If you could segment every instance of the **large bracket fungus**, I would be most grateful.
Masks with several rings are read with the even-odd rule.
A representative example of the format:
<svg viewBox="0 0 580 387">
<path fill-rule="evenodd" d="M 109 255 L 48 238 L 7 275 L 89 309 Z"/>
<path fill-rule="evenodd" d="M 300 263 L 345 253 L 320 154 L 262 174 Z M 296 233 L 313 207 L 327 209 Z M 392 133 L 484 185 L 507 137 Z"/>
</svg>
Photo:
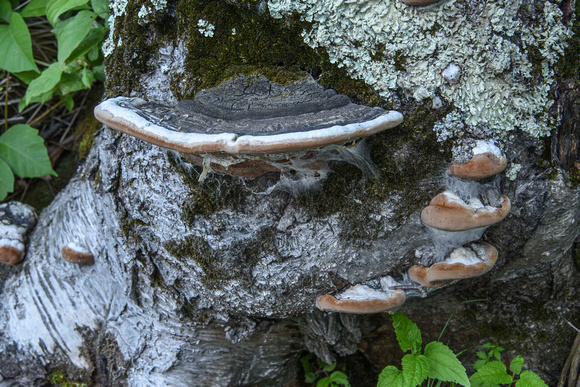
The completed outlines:
<svg viewBox="0 0 580 387">
<path fill-rule="evenodd" d="M 339 145 L 389 129 L 402 122 L 403 116 L 397 112 L 355 104 L 346 96 L 324 88 L 311 79 L 299 81 L 288 85 L 273 83 L 263 76 L 235 78 L 224 82 L 217 87 L 199 92 L 193 100 L 183 100 L 176 106 L 168 106 L 135 98 L 118 97 L 105 101 L 95 108 L 95 117 L 108 126 L 156 145 L 181 152 L 190 161 L 211 170 L 235 176 L 254 177 L 273 171 L 303 168 L 313 170 L 326 169 L 326 161 L 317 159 L 320 152 L 336 149 Z"/>
<path fill-rule="evenodd" d="M 438 262 L 428 267 L 417 265 L 411 267 L 408 271 L 409 279 L 426 287 L 435 287 L 439 285 L 444 281 L 469 278 L 479 276 L 488 272 L 494 265 L 497 259 L 498 255 L 497 249 L 485 242 L 473 243 L 466 247 L 455 248 L 444 262 Z"/>
</svg>

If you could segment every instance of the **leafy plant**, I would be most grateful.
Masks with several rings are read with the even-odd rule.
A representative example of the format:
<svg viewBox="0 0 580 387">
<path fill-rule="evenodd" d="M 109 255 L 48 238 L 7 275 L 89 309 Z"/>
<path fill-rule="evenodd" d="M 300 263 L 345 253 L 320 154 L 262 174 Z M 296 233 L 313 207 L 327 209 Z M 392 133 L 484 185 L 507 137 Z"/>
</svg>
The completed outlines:
<svg viewBox="0 0 580 387">
<path fill-rule="evenodd" d="M 318 380 L 316 387 L 328 387 L 332 386 L 339 387 L 337 386 L 350 387 L 350 384 L 348 380 L 348 376 L 342 372 L 335 370 L 336 366 L 336 362 L 332 364 L 328 364 L 316 358 L 316 366 L 312 368 L 313 358 L 313 354 L 310 353 L 304 356 L 300 359 L 305 375 L 305 382 L 310 384 L 315 382 L 321 375 L 328 375 Z"/>
<path fill-rule="evenodd" d="M 9 77 L 11 73 L 28 85 L 26 92 L 19 104 L 20 110 L 32 103 L 38 102 L 43 103 L 57 95 L 65 106 L 71 111 L 74 106 L 73 96 L 77 91 L 90 88 L 95 80 L 104 80 L 103 56 L 101 52 L 101 47 L 108 28 L 108 0 L 31 0 L 22 4 L 17 0 L 0 0 L 0 69 Z M 24 177 L 37 177 L 49 174 L 57 176 L 51 166 L 43 139 L 39 136 L 37 130 L 28 125 L 17 124 L 6 130 L 0 137 L 0 200 L 4 199 L 14 188 L 14 174 Z M 39 58 L 34 58 L 32 38 L 25 18 L 45 17 L 53 28 L 52 32 L 58 45 L 57 58 L 53 63 L 48 63 Z M 9 122 L 6 109 L 5 123 Z M 39 65 L 44 68 L 41 72 Z"/>
<path fill-rule="evenodd" d="M 422 342 L 421 333 L 418 327 L 402 313 L 398 312 L 392 315 L 396 337 L 403 352 L 412 352 L 409 354 L 405 354 L 402 359 L 402 371 L 394 366 L 388 366 L 379 374 L 378 387 L 407 387 L 420 386 L 427 378 L 457 383 L 463 386 L 470 386 L 470 382 L 467 376 L 465 368 L 457 358 L 456 354 L 444 344 L 438 341 L 429 342 L 422 352 Z"/>
<path fill-rule="evenodd" d="M 527 370 L 522 372 L 524 364 L 524 358 L 521 356 L 517 356 L 510 362 L 509 369 L 510 373 L 507 372 L 506 366 L 501 360 L 501 352 L 505 349 L 494 343 L 487 343 L 482 346 L 487 351 L 478 351 L 476 355 L 480 358 L 473 364 L 477 372 L 470 377 L 471 385 L 475 387 L 496 387 L 502 384 L 506 384 L 510 386 L 515 382 L 515 387 L 547 387 L 547 385 L 537 374 L 532 371 Z M 516 375 L 520 378 L 515 379 Z"/>
</svg>

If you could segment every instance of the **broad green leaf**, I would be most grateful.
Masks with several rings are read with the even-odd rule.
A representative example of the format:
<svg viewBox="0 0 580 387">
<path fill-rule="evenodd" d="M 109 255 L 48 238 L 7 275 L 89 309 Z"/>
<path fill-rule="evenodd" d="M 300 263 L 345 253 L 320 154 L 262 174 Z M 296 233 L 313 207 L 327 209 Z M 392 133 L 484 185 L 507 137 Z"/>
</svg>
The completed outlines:
<svg viewBox="0 0 580 387">
<path fill-rule="evenodd" d="M 105 37 L 107 30 L 103 26 L 96 22 L 92 26 L 88 33 L 83 40 L 75 50 L 71 53 L 69 57 L 69 62 L 84 55 L 92 50 L 96 47 L 100 50 L 100 48 Z"/>
<path fill-rule="evenodd" d="M 77 9 L 83 6 L 88 3 L 88 0 L 48 0 L 47 5 L 47 17 L 51 25 L 55 26 L 59 20 L 59 16 L 67 11 Z"/>
<path fill-rule="evenodd" d="M 10 15 L 10 25 L 0 25 L 0 68 L 13 73 L 16 73 L 33 70 L 39 72 L 33 58 L 30 33 L 26 24 L 18 12 L 12 12 Z"/>
<path fill-rule="evenodd" d="M 430 367 L 429 374 L 429 378 L 438 379 L 444 381 L 454 382 L 464 386 L 471 386 L 465 369 L 454 353 L 444 344 L 440 342 L 433 341 L 426 345 L 424 354 L 428 359 Z"/>
<path fill-rule="evenodd" d="M 12 13 L 12 6 L 8 0 L 0 0 L 0 21 L 4 21 L 5 23 L 9 23 L 10 21 L 10 16 Z"/>
<path fill-rule="evenodd" d="M 377 387 L 408 387 L 404 376 L 402 371 L 398 370 L 395 366 L 387 366 L 383 370 L 379 376 Z"/>
<path fill-rule="evenodd" d="M 402 357 L 402 371 L 408 386 L 416 386 L 420 385 L 428 377 L 429 373 L 429 362 L 425 356 L 421 355 L 416 356 L 407 354 Z"/>
<path fill-rule="evenodd" d="M 480 381 L 501 384 L 509 384 L 513 381 L 513 377 L 507 373 L 506 366 L 502 362 L 498 361 L 493 361 L 488 363 L 483 366 L 475 373 L 470 377 L 470 380 L 475 381 Z"/>
<path fill-rule="evenodd" d="M 403 314 L 399 312 L 392 315 L 393 323 L 397 339 L 401 348 L 405 352 L 411 350 L 413 354 L 417 353 L 420 351 L 422 340 L 420 331 L 416 324 Z"/>
<path fill-rule="evenodd" d="M 105 80 L 105 76 L 104 67 L 103 65 L 99 66 L 95 66 L 93 69 L 94 74 L 96 79 L 102 82 L 106 81 Z"/>
<path fill-rule="evenodd" d="M 518 355 L 511 361 L 510 366 L 510 371 L 515 374 L 518 375 L 520 374 L 524 365 L 524 359 L 523 357 Z"/>
<path fill-rule="evenodd" d="M 47 0 L 31 0 L 24 8 L 20 13 L 24 17 L 28 17 L 45 16 L 46 12 Z"/>
<path fill-rule="evenodd" d="M 548 386 L 538 375 L 531 371 L 527 370 L 521 373 L 519 380 L 516 381 L 515 386 L 518 387 L 546 387 Z"/>
<path fill-rule="evenodd" d="M 0 200 L 4 200 L 9 192 L 13 192 L 14 186 L 14 175 L 11 168 L 5 161 L 0 158 Z"/>
<path fill-rule="evenodd" d="M 58 52 L 57 56 L 59 62 L 64 64 L 74 51 L 82 42 L 90 31 L 91 27 L 97 16 L 97 14 L 91 11 L 83 10 L 73 17 L 66 20 L 58 24 L 56 28 L 52 31 L 56 36 L 58 44 Z"/>
<path fill-rule="evenodd" d="M 44 97 L 47 93 L 51 93 L 57 85 L 60 82 L 63 70 L 63 66 L 59 63 L 53 63 L 48 68 L 43 71 L 39 77 L 31 81 L 26 91 L 24 99 L 26 105 L 40 97 Z"/>
<path fill-rule="evenodd" d="M 496 383 L 492 383 L 486 382 L 476 381 L 470 380 L 471 384 L 471 387 L 501 387 L 500 385 Z"/>
<path fill-rule="evenodd" d="M 94 75 L 92 71 L 84 67 L 81 71 L 81 79 L 83 84 L 87 89 L 91 87 L 94 81 Z"/>
<path fill-rule="evenodd" d="M 56 172 L 52 168 L 43 139 L 38 135 L 38 131 L 28 125 L 22 124 L 18 124 L 13 126 L 0 136 L 0 156 L 11 168 L 14 173 L 22 177 L 39 177 L 49 174 L 57 176 Z"/>
<path fill-rule="evenodd" d="M 74 94 L 70 93 L 69 94 L 63 95 L 60 96 L 61 100 L 67 109 L 68 111 L 72 111 L 72 110 L 74 107 L 74 100 L 73 98 Z"/>
<path fill-rule="evenodd" d="M 20 80 L 26 84 L 30 84 L 29 83 L 40 75 L 40 72 L 32 71 L 28 71 L 24 72 L 21 72 L 13 74 L 20 79 Z"/>
<path fill-rule="evenodd" d="M 109 13 L 109 1 L 107 0 L 91 0 L 91 6 L 92 8 L 100 17 L 105 18 L 104 15 Z"/>
<path fill-rule="evenodd" d="M 59 89 L 63 95 L 70 94 L 68 93 L 73 93 L 80 90 L 87 89 L 85 85 L 82 80 L 82 76 L 81 71 L 77 71 L 70 73 L 63 73 L 60 81 L 58 85 Z"/>
</svg>

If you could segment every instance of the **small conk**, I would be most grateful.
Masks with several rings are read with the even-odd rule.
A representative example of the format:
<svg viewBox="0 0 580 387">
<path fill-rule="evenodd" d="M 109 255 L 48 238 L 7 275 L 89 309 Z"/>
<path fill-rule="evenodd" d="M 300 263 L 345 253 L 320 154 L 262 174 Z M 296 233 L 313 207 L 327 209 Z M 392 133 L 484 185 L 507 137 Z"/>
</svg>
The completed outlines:
<svg viewBox="0 0 580 387">
<path fill-rule="evenodd" d="M 24 259 L 26 246 L 27 236 L 36 223 L 37 218 L 34 210 L 31 206 L 15 201 L 0 204 L 0 262 L 14 266 L 18 264 Z"/>
<path fill-rule="evenodd" d="M 92 253 L 87 249 L 83 247 L 78 245 L 77 243 L 72 242 L 62 247 L 61 251 L 61 255 L 64 260 L 71 263 L 89 265 L 94 265 L 94 257 Z"/>
<path fill-rule="evenodd" d="M 448 283 L 449 281 L 480 276 L 491 270 L 497 260 L 498 254 L 497 249 L 488 243 L 482 242 L 469 244 L 468 246 L 454 249 L 448 258 L 444 261 L 436 263 L 428 267 L 417 265 L 411 267 L 408 271 L 409 279 L 426 287 L 437 287 Z"/>
</svg>

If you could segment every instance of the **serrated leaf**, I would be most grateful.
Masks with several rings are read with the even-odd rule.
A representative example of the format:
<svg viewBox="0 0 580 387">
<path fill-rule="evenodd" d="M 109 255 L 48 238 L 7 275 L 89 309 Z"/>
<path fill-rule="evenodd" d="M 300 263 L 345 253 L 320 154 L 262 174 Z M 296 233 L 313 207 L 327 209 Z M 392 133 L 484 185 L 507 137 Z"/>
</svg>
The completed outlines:
<svg viewBox="0 0 580 387">
<path fill-rule="evenodd" d="M 58 24 L 56 28 L 52 31 L 56 36 L 58 44 L 58 51 L 57 58 L 59 62 L 64 64 L 85 38 L 89 32 L 98 14 L 84 9 L 74 16 Z"/>
<path fill-rule="evenodd" d="M 18 124 L 13 126 L 0 136 L 0 156 L 10 167 L 14 173 L 22 177 L 39 177 L 49 174 L 57 176 L 56 172 L 52 168 L 43 139 L 38 135 L 38 131 L 28 125 L 22 124 Z"/>
<path fill-rule="evenodd" d="M 32 52 L 31 37 L 27 26 L 20 14 L 14 11 L 10 15 L 10 25 L 0 25 L 0 68 L 12 73 L 16 73 L 33 70 L 39 72 L 38 68 L 35 63 Z"/>
<path fill-rule="evenodd" d="M 478 360 L 474 362 L 474 366 L 473 366 L 475 370 L 479 370 L 481 367 L 487 363 L 487 359 L 483 360 L 482 358 L 482 360 Z"/>
<path fill-rule="evenodd" d="M 524 365 L 524 359 L 523 357 L 518 355 L 511 361 L 510 366 L 510 371 L 515 374 L 518 375 L 520 374 Z"/>
<path fill-rule="evenodd" d="M 386 366 L 383 370 L 379 376 L 377 387 L 408 387 L 404 376 L 402 371 L 398 370 L 395 366 Z"/>
<path fill-rule="evenodd" d="M 476 354 L 478 358 L 485 360 L 487 360 L 487 356 L 485 352 L 483 351 L 477 351 Z"/>
<path fill-rule="evenodd" d="M 31 0 L 24 8 L 20 13 L 22 17 L 30 17 L 45 16 L 46 12 L 47 0 Z"/>
<path fill-rule="evenodd" d="M 59 16 L 64 13 L 70 10 L 74 10 L 87 4 L 89 0 L 48 0 L 47 5 L 47 18 L 51 24 L 51 25 L 55 26 L 59 21 Z"/>
<path fill-rule="evenodd" d="M 63 70 L 63 66 L 59 63 L 54 63 L 42 72 L 40 76 L 31 81 L 26 91 L 24 99 L 26 105 L 34 101 L 39 97 L 46 95 L 47 93 L 51 93 L 60 81 Z"/>
<path fill-rule="evenodd" d="M 422 355 L 415 356 L 408 354 L 402 357 L 402 371 L 408 386 L 418 386 L 428 377 L 430 368 L 428 359 Z"/>
<path fill-rule="evenodd" d="M 506 366 L 502 362 L 498 361 L 493 361 L 488 363 L 483 366 L 475 373 L 471 376 L 470 380 L 475 381 L 480 381 L 499 384 L 509 384 L 513 381 L 513 377 L 507 373 Z"/>
<path fill-rule="evenodd" d="M 348 376 L 342 372 L 338 371 L 334 371 L 329 377 L 330 383 L 339 386 L 350 387 L 350 383 L 348 379 Z"/>
<path fill-rule="evenodd" d="M 420 351 L 422 340 L 420 331 L 416 324 L 403 314 L 399 312 L 392 315 L 393 323 L 397 339 L 401 348 L 405 352 L 411 350 L 413 354 L 414 354 Z"/>
<path fill-rule="evenodd" d="M 0 200 L 4 200 L 9 192 L 13 192 L 14 188 L 14 175 L 10 167 L 4 160 L 0 159 Z"/>
<path fill-rule="evenodd" d="M 516 382 L 516 387 L 547 387 L 547 384 L 535 373 L 531 371 L 527 370 L 521 373 L 520 378 Z"/>
<path fill-rule="evenodd" d="M 440 342 L 433 341 L 426 345 L 424 354 L 428 359 L 430 367 L 429 374 L 429 378 L 438 379 L 444 381 L 454 382 L 464 386 L 469 386 L 470 383 L 465 369 L 454 353 L 444 344 Z"/>
</svg>

